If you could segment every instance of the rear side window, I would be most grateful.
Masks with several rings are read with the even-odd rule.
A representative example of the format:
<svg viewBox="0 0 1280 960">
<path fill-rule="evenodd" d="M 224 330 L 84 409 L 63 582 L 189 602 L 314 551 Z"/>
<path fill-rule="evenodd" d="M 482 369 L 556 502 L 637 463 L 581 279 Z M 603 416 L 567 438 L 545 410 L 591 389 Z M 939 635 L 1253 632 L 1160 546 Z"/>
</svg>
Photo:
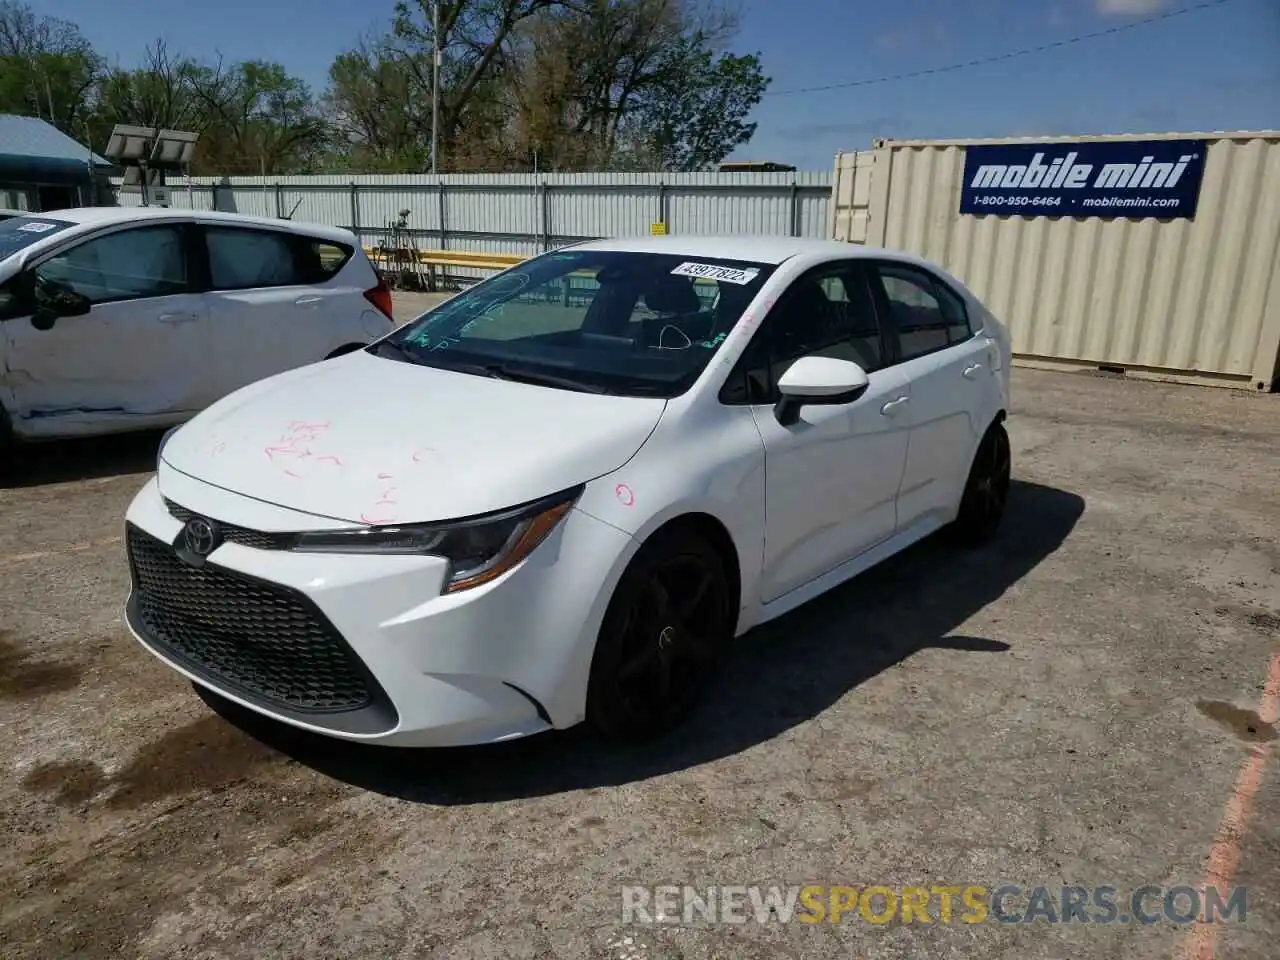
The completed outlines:
<svg viewBox="0 0 1280 960">
<path fill-rule="evenodd" d="M 232 290 L 307 284 L 311 282 L 293 236 L 284 232 L 233 227 L 205 226 L 205 234 L 209 260 L 210 284 L 214 290 Z"/>
<path fill-rule="evenodd" d="M 938 351 L 950 345 L 947 319 L 929 277 L 911 269 L 881 263 L 877 269 L 888 304 L 892 325 L 898 336 L 901 361 L 906 361 Z"/>
<path fill-rule="evenodd" d="M 307 264 L 308 270 L 314 272 L 315 279 L 310 282 L 321 283 L 337 275 L 354 255 L 354 249 L 347 245 L 325 240 L 306 238 L 299 238 Z"/>
</svg>

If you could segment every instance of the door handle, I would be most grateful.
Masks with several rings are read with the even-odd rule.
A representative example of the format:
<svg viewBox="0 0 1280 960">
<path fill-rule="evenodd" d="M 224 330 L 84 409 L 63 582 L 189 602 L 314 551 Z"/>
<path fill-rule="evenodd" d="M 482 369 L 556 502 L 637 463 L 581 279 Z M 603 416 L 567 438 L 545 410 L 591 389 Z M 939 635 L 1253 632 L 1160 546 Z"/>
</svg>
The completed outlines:
<svg viewBox="0 0 1280 960">
<path fill-rule="evenodd" d="M 306 296 L 295 299 L 295 305 L 303 306 L 318 303 L 322 301 L 324 297 L 318 296 Z"/>
<path fill-rule="evenodd" d="M 164 313 L 159 316 L 160 322 L 170 325 L 180 325 L 186 323 L 195 321 L 199 318 L 198 314 L 192 313 Z"/>
<path fill-rule="evenodd" d="M 898 412 L 899 408 L 909 402 L 910 397 L 902 396 L 894 399 L 883 404 L 880 411 L 882 415 L 893 416 Z"/>
<path fill-rule="evenodd" d="M 968 379 L 974 379 L 978 373 L 983 367 L 983 365 L 979 363 L 975 363 L 965 368 L 962 372 L 962 376 Z"/>
</svg>

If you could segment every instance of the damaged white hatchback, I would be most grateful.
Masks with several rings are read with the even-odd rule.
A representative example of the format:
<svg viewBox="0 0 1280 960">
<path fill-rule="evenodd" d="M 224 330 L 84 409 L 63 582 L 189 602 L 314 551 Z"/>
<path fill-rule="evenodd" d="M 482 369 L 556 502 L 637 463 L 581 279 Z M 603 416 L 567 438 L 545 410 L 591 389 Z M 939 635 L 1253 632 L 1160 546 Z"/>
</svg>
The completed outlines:
<svg viewBox="0 0 1280 960">
<path fill-rule="evenodd" d="M 0 221 L 0 468 L 7 462 L 9 444 L 157 428 L 182 422 L 224 396 L 257 380 L 357 349 L 393 330 L 390 292 L 349 230 L 225 213 L 147 208 L 101 207 L 21 215 Z"/>
</svg>

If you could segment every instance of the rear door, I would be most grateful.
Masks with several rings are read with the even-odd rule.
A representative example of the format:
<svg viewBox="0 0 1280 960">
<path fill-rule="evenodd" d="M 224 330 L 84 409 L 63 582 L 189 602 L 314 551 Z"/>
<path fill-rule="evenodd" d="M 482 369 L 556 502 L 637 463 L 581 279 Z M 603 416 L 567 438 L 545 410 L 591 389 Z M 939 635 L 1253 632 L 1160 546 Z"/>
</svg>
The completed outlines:
<svg viewBox="0 0 1280 960">
<path fill-rule="evenodd" d="M 58 318 L 50 329 L 38 330 L 30 322 L 35 303 L 26 295 L 8 299 L 0 332 L 6 340 L 6 372 L 19 432 L 42 436 L 83 433 L 188 414 L 200 409 L 208 380 L 200 358 L 207 309 L 203 297 L 191 288 L 193 257 L 189 224 L 179 220 L 113 229 L 70 242 L 33 261 L 24 276 L 10 281 L 16 291 L 25 278 L 47 286 L 67 288 L 88 298 L 93 306 L 87 315 Z"/>
<path fill-rule="evenodd" d="M 930 518 L 945 522 L 957 506 L 980 434 L 986 425 L 982 414 L 990 405 L 993 373 L 987 340 L 973 336 L 962 299 L 931 271 L 901 262 L 876 261 L 873 266 L 873 288 L 882 322 L 896 338 L 896 363 L 910 384 L 910 402 L 905 420 L 911 431 L 898 504 L 898 524 L 900 529 Z"/>
<path fill-rule="evenodd" d="M 368 306 L 357 289 L 333 281 L 351 257 L 351 251 L 334 242 L 308 238 L 289 231 L 260 227 L 203 223 L 199 228 L 205 250 L 210 321 L 210 359 L 220 372 L 216 399 L 252 382 L 320 360 L 345 343 L 371 339 L 361 330 L 361 316 Z"/>
</svg>

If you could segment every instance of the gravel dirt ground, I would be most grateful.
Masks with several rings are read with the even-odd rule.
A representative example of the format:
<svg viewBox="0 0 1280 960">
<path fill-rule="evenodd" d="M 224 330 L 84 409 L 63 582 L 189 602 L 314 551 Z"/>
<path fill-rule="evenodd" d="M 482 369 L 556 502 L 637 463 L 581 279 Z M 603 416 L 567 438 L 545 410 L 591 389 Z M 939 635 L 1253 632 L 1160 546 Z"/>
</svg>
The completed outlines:
<svg viewBox="0 0 1280 960">
<path fill-rule="evenodd" d="M 1280 398 L 1019 369 L 1010 426 L 1016 481 L 1002 535 L 987 550 L 963 554 L 932 540 L 740 641 L 707 705 L 677 736 L 638 748 L 606 749 L 578 730 L 493 748 L 437 752 L 369 750 L 294 734 L 197 692 L 129 639 L 119 619 L 128 584 L 120 537 L 123 512 L 153 466 L 156 435 L 51 447 L 0 492 L 0 951 L 5 958 L 657 958 L 896 957 L 1025 960 L 1274 958 L 1280 930 L 1280 768 L 1267 678 L 1280 647 Z M 833 924 L 623 924 L 622 884 L 814 884 L 1092 886 L 1199 885 L 1207 880 L 1248 886 L 1245 924 L 866 923 L 856 912 Z"/>
</svg>

